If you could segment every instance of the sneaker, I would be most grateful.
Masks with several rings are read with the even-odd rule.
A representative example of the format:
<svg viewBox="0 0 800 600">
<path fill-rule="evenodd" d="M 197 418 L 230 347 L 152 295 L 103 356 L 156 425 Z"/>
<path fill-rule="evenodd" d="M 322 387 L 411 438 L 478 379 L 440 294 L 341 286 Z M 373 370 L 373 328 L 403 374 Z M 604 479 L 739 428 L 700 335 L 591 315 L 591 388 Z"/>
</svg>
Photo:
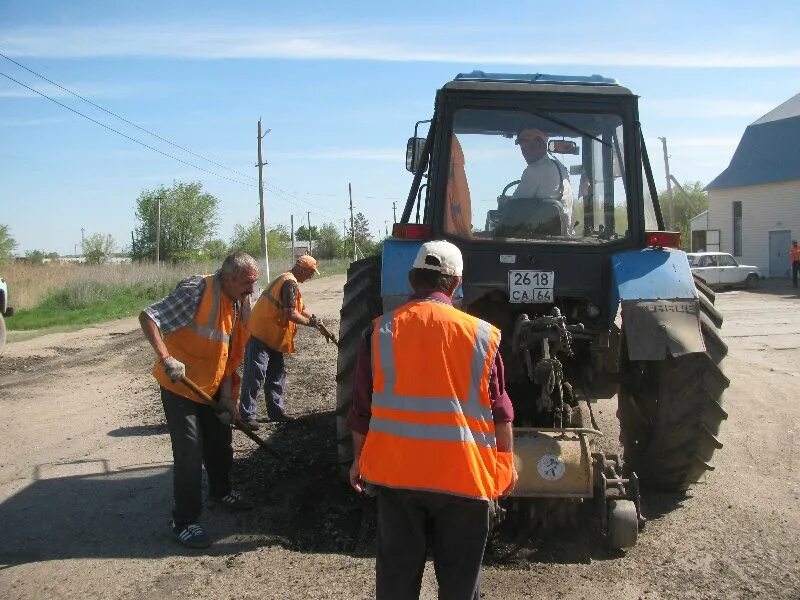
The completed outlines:
<svg viewBox="0 0 800 600">
<path fill-rule="evenodd" d="M 185 546 L 190 548 L 201 549 L 211 546 L 211 540 L 203 527 L 197 524 L 191 524 L 181 527 L 176 526 L 173 520 L 171 525 L 173 532 L 178 540 Z"/>
<path fill-rule="evenodd" d="M 248 417 L 250 418 L 242 419 L 239 423 L 240 425 L 247 428 L 252 431 L 256 431 L 260 429 L 260 426 L 255 417 Z"/>
<path fill-rule="evenodd" d="M 216 498 L 215 501 L 231 511 L 247 511 L 253 509 L 253 505 L 249 500 L 239 493 L 233 490 L 226 495 L 220 498 Z"/>
</svg>

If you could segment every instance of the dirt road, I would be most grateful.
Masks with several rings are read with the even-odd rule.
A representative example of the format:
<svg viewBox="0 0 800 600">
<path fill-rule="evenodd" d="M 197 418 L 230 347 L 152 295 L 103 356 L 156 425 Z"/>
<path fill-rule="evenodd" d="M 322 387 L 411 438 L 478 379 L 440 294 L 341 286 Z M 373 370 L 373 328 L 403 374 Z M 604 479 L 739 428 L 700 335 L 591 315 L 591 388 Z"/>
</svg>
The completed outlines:
<svg viewBox="0 0 800 600">
<path fill-rule="evenodd" d="M 156 387 L 149 373 L 151 355 L 133 318 L 71 333 L 51 335 L 8 345 L 0 369 L 0 598 L 370 598 L 373 592 L 372 507 L 336 479 L 333 417 L 335 348 L 307 329 L 300 329 L 299 352 L 288 361 L 288 409 L 298 420 L 264 427 L 261 431 L 284 455 L 282 463 L 272 459 L 236 433 L 235 483 L 259 503 L 253 514 L 231 515 L 209 505 L 202 518 L 216 542 L 206 553 L 189 552 L 174 542 L 167 526 L 171 501 L 170 450 Z M 798 435 L 800 431 L 800 296 L 777 284 L 766 290 L 724 292 L 717 296 L 731 353 L 726 365 L 732 384 L 727 396 L 728 421 L 714 473 L 687 496 L 646 493 L 643 506 L 649 521 L 637 547 L 623 555 L 606 553 L 592 521 L 531 539 L 511 555 L 490 546 L 484 571 L 483 595 L 487 598 L 800 598 L 800 469 Z M 337 329 L 343 277 L 329 277 L 302 285 L 309 306 Z M 614 405 L 610 401 L 595 408 L 613 438 Z M 435 598 L 435 583 L 428 567 L 422 597 Z"/>
</svg>

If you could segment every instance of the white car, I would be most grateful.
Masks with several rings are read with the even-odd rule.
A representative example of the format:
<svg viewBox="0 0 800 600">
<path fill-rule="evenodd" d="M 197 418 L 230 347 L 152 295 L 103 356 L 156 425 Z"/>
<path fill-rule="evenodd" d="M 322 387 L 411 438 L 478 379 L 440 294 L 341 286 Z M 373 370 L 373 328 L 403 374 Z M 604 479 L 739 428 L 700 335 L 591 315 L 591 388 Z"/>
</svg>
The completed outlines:
<svg viewBox="0 0 800 600">
<path fill-rule="evenodd" d="M 759 267 L 739 264 L 732 255 L 720 252 L 700 252 L 687 254 L 692 272 L 711 286 L 732 286 L 743 285 L 750 288 L 757 286 L 762 276 Z"/>
<path fill-rule="evenodd" d="M 8 286 L 4 279 L 0 276 L 0 354 L 2 354 L 6 340 L 6 327 L 4 318 L 12 316 L 14 313 L 14 309 L 8 305 Z"/>
</svg>

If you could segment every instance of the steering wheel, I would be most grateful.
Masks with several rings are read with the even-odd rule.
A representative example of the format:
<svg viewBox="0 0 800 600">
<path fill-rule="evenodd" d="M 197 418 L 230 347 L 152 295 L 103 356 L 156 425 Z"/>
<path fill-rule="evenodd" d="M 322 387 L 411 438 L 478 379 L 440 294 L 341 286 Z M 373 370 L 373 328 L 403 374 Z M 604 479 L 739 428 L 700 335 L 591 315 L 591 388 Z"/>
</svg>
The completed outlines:
<svg viewBox="0 0 800 600">
<path fill-rule="evenodd" d="M 502 204 L 500 201 L 501 198 L 505 199 L 508 198 L 507 191 L 514 186 L 518 185 L 522 180 L 514 180 L 506 185 L 503 189 L 501 193 L 498 197 L 498 207 Z"/>
</svg>

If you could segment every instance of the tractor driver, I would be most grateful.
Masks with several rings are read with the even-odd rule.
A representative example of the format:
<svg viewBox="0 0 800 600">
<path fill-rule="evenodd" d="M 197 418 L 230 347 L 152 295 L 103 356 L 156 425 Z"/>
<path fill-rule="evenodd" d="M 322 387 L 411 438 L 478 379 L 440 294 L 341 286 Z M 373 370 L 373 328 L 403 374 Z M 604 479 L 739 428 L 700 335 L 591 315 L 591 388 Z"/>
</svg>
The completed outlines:
<svg viewBox="0 0 800 600">
<path fill-rule="evenodd" d="M 559 200 L 567 217 L 567 222 L 571 224 L 573 203 L 572 189 L 569 180 L 569 174 L 566 168 L 561 162 L 547 154 L 548 136 L 544 131 L 536 128 L 523 128 L 518 131 L 515 144 L 519 146 L 527 165 L 522 174 L 520 182 L 511 198 L 533 198 Z"/>
</svg>

